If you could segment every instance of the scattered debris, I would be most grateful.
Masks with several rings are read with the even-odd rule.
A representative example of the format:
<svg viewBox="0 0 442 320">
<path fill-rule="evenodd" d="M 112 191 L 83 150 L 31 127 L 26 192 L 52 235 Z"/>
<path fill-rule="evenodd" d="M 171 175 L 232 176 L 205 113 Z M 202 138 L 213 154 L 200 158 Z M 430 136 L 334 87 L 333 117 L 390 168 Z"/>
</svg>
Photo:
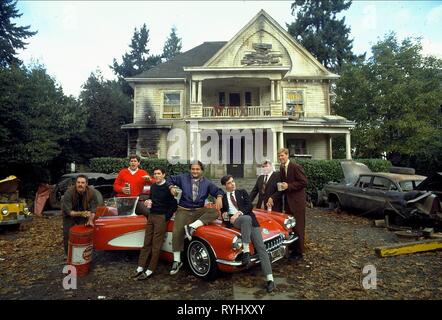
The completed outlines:
<svg viewBox="0 0 442 320">
<path fill-rule="evenodd" d="M 374 220 L 374 223 L 375 227 L 384 228 L 386 227 L 386 223 L 385 219 L 380 219 L 382 220 Z"/>
<path fill-rule="evenodd" d="M 431 251 L 435 250 L 442 249 L 442 240 L 422 240 L 424 241 L 409 242 L 396 245 L 384 246 L 375 248 L 375 253 L 380 257 L 394 256 L 397 255 L 415 253 L 420 252 Z"/>
<path fill-rule="evenodd" d="M 415 230 L 400 230 L 402 231 L 397 231 L 393 232 L 399 237 L 404 238 L 411 238 L 418 239 L 422 237 L 423 237 L 423 233 L 419 231 Z"/>
<path fill-rule="evenodd" d="M 432 236 L 434 232 L 434 228 L 424 228 L 422 232 L 425 237 L 430 237 Z"/>
</svg>

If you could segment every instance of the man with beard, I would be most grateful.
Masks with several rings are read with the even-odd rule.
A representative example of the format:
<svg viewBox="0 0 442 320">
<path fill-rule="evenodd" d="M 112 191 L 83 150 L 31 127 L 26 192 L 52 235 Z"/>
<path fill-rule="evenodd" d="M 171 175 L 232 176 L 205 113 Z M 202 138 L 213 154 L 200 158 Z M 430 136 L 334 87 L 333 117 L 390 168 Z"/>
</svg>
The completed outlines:
<svg viewBox="0 0 442 320">
<path fill-rule="evenodd" d="M 64 248 L 66 255 L 68 251 L 69 231 L 72 226 L 81 224 L 93 226 L 93 221 L 96 209 L 99 203 L 98 196 L 98 191 L 88 186 L 88 178 L 84 175 L 78 175 L 74 185 L 67 189 L 62 198 L 61 208 L 63 215 L 63 232 Z"/>
</svg>

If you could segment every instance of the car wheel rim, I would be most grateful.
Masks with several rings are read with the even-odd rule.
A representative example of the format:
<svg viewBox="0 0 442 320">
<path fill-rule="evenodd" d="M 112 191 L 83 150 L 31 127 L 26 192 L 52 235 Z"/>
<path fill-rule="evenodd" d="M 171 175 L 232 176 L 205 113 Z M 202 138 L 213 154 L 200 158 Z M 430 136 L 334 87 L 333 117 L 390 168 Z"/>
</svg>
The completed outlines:
<svg viewBox="0 0 442 320">
<path fill-rule="evenodd" d="M 188 252 L 189 262 L 192 270 L 200 276 L 204 276 L 209 273 L 210 269 L 210 255 L 208 251 L 207 247 L 200 242 L 196 241 L 190 244 Z"/>
</svg>

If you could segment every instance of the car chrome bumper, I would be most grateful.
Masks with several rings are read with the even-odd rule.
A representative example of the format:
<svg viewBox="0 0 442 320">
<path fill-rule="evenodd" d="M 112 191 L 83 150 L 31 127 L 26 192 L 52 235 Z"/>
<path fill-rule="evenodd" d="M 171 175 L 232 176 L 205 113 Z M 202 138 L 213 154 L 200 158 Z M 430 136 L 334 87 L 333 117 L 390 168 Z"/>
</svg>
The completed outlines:
<svg viewBox="0 0 442 320">
<path fill-rule="evenodd" d="M 0 220 L 0 225 L 8 225 L 19 224 L 26 221 L 32 221 L 32 217 L 19 216 L 17 219 L 7 220 Z"/>
<path fill-rule="evenodd" d="M 299 237 L 295 234 L 294 233 L 290 235 L 289 239 L 286 240 L 282 243 L 285 245 L 291 244 L 292 243 L 299 239 Z"/>
<path fill-rule="evenodd" d="M 266 252 L 269 254 L 271 262 L 272 263 L 277 261 L 284 257 L 286 247 L 287 246 L 283 245 L 276 249 L 269 252 Z M 245 265 L 240 261 L 232 261 L 220 259 L 217 259 L 216 262 L 220 264 L 236 267 L 244 267 L 247 265 Z M 259 255 L 257 254 L 256 254 L 251 257 L 251 263 L 256 264 L 260 263 Z M 297 236 L 295 240 L 298 238 Z"/>
</svg>

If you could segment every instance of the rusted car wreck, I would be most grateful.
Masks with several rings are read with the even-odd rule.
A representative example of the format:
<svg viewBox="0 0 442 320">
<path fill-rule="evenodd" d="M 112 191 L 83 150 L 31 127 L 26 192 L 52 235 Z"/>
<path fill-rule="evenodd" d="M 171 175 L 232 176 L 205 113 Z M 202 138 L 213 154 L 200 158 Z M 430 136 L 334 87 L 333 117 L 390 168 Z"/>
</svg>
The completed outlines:
<svg viewBox="0 0 442 320">
<path fill-rule="evenodd" d="M 428 178 L 414 174 L 414 169 L 393 167 L 389 173 L 373 172 L 365 165 L 354 161 L 342 161 L 341 165 L 344 175 L 344 181 L 337 183 L 329 183 L 325 185 L 319 196 L 325 202 L 333 209 L 351 209 L 367 214 L 382 216 L 388 215 L 391 222 L 398 225 L 442 226 L 441 194 L 442 174 L 435 174 Z"/>
</svg>

